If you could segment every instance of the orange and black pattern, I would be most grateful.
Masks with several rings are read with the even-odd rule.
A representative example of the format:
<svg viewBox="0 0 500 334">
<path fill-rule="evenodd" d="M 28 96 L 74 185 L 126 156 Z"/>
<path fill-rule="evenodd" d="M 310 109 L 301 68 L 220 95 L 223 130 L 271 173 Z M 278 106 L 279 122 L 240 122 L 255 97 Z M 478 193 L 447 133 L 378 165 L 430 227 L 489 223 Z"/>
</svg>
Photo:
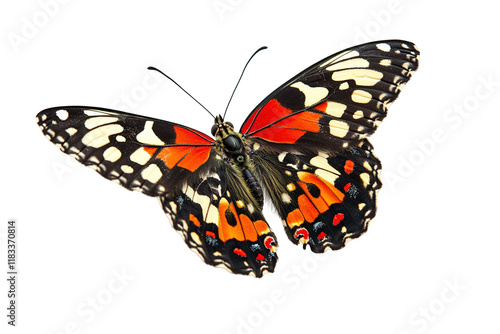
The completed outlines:
<svg viewBox="0 0 500 334">
<path fill-rule="evenodd" d="M 163 209 L 188 246 L 208 264 L 225 268 L 234 273 L 260 277 L 266 272 L 273 272 L 277 261 L 277 241 L 262 213 L 264 198 L 268 197 L 280 216 L 289 239 L 294 243 L 310 247 L 313 252 L 324 252 L 327 248 L 338 249 L 344 246 L 346 241 L 364 234 L 376 211 L 376 191 L 382 186 L 378 175 L 381 165 L 366 137 L 372 134 L 386 115 L 388 109 L 418 66 L 419 52 L 411 42 L 388 40 L 363 44 L 337 53 L 320 61 L 288 81 L 263 100 L 250 114 L 238 132 L 220 116 L 216 116 L 212 131 L 214 138 L 188 127 L 166 121 L 103 108 L 72 106 L 46 109 L 37 115 L 37 121 L 45 136 L 65 153 L 129 190 L 137 190 L 160 199 Z"/>
</svg>

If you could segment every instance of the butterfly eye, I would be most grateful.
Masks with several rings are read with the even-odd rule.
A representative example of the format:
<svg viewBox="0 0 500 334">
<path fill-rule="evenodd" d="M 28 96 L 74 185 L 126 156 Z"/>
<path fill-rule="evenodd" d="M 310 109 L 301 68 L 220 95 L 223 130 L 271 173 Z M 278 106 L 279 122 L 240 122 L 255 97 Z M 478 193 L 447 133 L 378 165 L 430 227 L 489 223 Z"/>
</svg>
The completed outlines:
<svg viewBox="0 0 500 334">
<path fill-rule="evenodd" d="M 214 124 L 211 129 L 211 132 L 214 137 L 218 129 L 218 124 Z"/>
<path fill-rule="evenodd" d="M 234 129 L 234 125 L 230 122 L 225 122 L 228 126 Z"/>
</svg>

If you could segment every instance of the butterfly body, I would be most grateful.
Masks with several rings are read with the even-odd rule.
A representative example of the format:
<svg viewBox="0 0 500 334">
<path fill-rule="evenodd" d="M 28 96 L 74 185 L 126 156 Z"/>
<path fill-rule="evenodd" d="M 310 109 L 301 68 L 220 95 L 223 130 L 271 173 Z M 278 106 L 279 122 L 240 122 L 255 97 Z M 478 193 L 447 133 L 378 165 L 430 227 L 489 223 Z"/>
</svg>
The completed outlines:
<svg viewBox="0 0 500 334">
<path fill-rule="evenodd" d="M 381 165 L 366 137 L 373 133 L 386 115 L 387 110 L 418 66 L 418 51 L 411 42 L 390 40 L 363 44 L 337 53 L 322 60 L 295 76 L 272 93 L 253 109 L 238 132 L 220 116 L 216 116 L 212 129 L 213 138 L 201 132 L 176 123 L 103 108 L 76 106 L 49 108 L 37 114 L 38 123 L 46 137 L 63 151 L 108 179 L 116 182 L 127 189 L 140 191 L 149 196 L 159 197 L 162 207 L 188 246 L 210 265 L 223 267 L 234 273 L 261 276 L 266 272 L 272 272 L 277 262 L 277 240 L 262 213 L 264 198 L 268 198 L 280 217 L 288 237 L 294 244 L 308 245 L 313 252 L 324 252 L 327 248 L 338 249 L 344 246 L 347 240 L 358 237 L 365 232 L 376 211 L 376 191 L 382 186 L 378 175 Z"/>
</svg>

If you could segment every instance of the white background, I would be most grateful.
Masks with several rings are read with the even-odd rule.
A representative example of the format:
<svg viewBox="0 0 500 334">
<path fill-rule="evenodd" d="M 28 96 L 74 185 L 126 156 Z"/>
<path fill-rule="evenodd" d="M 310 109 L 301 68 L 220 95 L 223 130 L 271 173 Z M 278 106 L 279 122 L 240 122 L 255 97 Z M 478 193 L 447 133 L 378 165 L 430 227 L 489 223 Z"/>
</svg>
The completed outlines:
<svg viewBox="0 0 500 334">
<path fill-rule="evenodd" d="M 19 333 L 284 333 L 485 333 L 498 332 L 500 285 L 498 267 L 500 220 L 498 216 L 498 139 L 500 78 L 497 10 L 493 2 L 477 1 L 465 3 L 403 0 L 274 2 L 235 0 L 179 1 L 30 1 L 2 2 L 0 130 L 1 138 L 1 241 L 0 328 Z M 152 64 L 172 76 L 214 113 L 222 113 L 243 66 L 253 51 L 264 44 L 270 47 L 251 62 L 226 118 L 238 126 L 257 103 L 284 81 L 316 61 L 343 48 L 368 41 L 390 38 L 406 39 L 416 43 L 421 52 L 421 65 L 372 139 L 377 156 L 383 161 L 383 189 L 379 192 L 378 213 L 364 236 L 348 244 L 345 249 L 319 256 L 289 243 L 278 218 L 270 209 L 265 213 L 280 242 L 277 270 L 261 279 L 236 275 L 205 265 L 173 230 L 156 199 L 129 192 L 73 161 L 42 136 L 34 117 L 41 109 L 61 105 L 87 105 L 114 108 L 182 123 L 209 133 L 213 119 L 174 85 L 145 68 Z M 18 220 L 18 327 L 6 326 L 7 300 L 5 241 L 8 218 Z"/>
</svg>

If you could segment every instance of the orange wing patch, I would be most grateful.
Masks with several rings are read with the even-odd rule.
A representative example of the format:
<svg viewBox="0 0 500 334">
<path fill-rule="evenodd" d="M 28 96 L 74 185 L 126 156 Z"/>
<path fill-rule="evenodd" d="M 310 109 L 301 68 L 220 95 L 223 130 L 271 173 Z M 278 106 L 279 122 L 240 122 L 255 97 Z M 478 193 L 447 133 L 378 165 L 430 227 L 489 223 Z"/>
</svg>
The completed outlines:
<svg viewBox="0 0 500 334">
<path fill-rule="evenodd" d="M 297 198 L 297 202 L 298 208 L 287 214 L 286 223 L 289 228 L 302 225 L 306 220 L 309 224 L 315 222 L 320 214 L 327 212 L 330 208 L 332 204 L 339 203 L 343 201 L 345 194 L 335 187 L 334 185 L 320 177 L 308 172 L 301 171 L 296 173 L 299 179 L 296 183 L 303 192 Z M 312 193 L 311 187 L 315 187 L 319 193 Z M 295 190 L 295 186 L 290 188 Z"/>
<path fill-rule="evenodd" d="M 227 240 L 234 239 L 240 241 L 249 241 L 253 242 L 257 241 L 259 236 L 270 233 L 269 227 L 265 221 L 261 220 L 253 221 L 245 214 L 238 215 L 235 206 L 233 202 L 229 203 L 226 198 L 222 198 L 219 203 L 219 215 L 218 234 L 222 242 L 226 242 Z"/>
</svg>

